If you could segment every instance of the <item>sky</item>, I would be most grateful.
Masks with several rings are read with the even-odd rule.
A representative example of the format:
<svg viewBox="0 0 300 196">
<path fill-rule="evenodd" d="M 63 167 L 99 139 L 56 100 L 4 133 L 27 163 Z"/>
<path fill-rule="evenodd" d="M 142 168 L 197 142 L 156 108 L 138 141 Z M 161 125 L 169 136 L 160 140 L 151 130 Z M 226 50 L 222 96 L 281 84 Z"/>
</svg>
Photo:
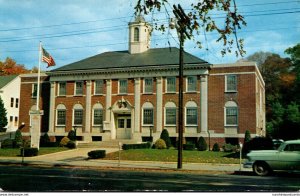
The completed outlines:
<svg viewBox="0 0 300 196">
<path fill-rule="evenodd" d="M 39 57 L 38 49 L 40 41 L 44 48 L 49 52 L 56 62 L 56 66 L 46 69 L 47 65 L 43 63 L 41 69 L 46 70 L 50 70 L 108 51 L 115 51 L 128 50 L 128 22 L 134 21 L 134 7 L 137 0 L 42 0 L 0 0 L 0 60 L 4 61 L 8 56 L 13 59 L 19 64 L 23 64 L 28 69 L 38 65 Z M 300 43 L 300 0 L 236 0 L 238 10 L 245 18 L 247 25 L 238 31 L 238 37 L 244 39 L 244 46 L 247 53 L 244 58 L 258 51 L 271 52 L 287 57 L 283 50 Z M 233 63 L 243 57 L 236 57 L 234 53 L 221 57 L 221 43 L 216 42 L 217 37 L 216 33 L 202 33 L 199 38 L 203 43 L 203 48 L 199 49 L 193 41 L 185 41 L 185 51 L 213 64 L 226 63 Z M 164 33 L 154 30 L 151 40 L 151 48 L 174 47 L 179 47 L 177 34 L 171 29 Z M 170 11 L 171 5 L 180 3 L 185 10 L 189 9 L 191 3 L 199 2 L 199 0 L 170 0 L 170 4 L 159 13 L 155 12 L 149 16 L 145 16 L 146 20 L 153 25 L 153 17 L 166 24 L 172 15 Z M 218 22 L 222 22 L 222 18 L 216 10 L 212 15 L 217 17 Z"/>
</svg>

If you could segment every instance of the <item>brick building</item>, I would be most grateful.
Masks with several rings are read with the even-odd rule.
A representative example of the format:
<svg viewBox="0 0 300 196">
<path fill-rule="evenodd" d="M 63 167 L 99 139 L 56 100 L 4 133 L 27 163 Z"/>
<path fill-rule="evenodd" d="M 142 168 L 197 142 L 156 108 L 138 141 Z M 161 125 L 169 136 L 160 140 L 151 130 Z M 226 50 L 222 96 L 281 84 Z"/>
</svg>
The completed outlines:
<svg viewBox="0 0 300 196">
<path fill-rule="evenodd" d="M 177 136 L 178 81 L 179 48 L 162 48 L 150 49 L 150 36 L 151 26 L 142 18 L 138 17 L 134 22 L 129 23 L 129 51 L 121 51 L 107 52 L 60 67 L 47 73 L 42 76 L 42 85 L 40 107 L 44 112 L 42 119 L 42 132 L 47 132 L 50 137 L 60 138 L 67 135 L 70 130 L 75 129 L 79 140 L 87 142 L 93 141 L 116 140 L 125 139 L 137 141 L 145 140 L 151 135 L 157 139 L 163 129 L 167 129 L 171 138 L 175 141 Z M 255 63 L 245 62 L 229 65 L 212 65 L 205 61 L 185 52 L 184 57 L 184 137 L 188 140 L 194 140 L 201 136 L 216 141 L 237 143 L 239 139 L 244 138 L 244 132 L 249 129 L 253 136 L 258 134 L 263 135 L 265 131 L 264 124 L 264 83 Z M 21 109 L 20 120 L 30 125 L 30 118 L 29 111 L 36 103 L 34 95 L 37 78 L 31 75 L 23 75 L 21 79 Z M 30 126 L 24 127 L 24 132 L 30 132 Z M 25 96 L 26 92 L 32 96 Z"/>
</svg>

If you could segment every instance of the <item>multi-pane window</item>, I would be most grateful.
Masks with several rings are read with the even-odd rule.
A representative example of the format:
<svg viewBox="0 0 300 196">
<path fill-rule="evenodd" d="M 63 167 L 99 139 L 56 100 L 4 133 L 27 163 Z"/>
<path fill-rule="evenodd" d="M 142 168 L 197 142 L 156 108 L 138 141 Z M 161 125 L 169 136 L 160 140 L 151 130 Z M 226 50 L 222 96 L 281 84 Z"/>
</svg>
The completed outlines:
<svg viewBox="0 0 300 196">
<path fill-rule="evenodd" d="M 75 83 L 75 95 L 83 95 L 83 85 L 84 85 L 83 81 L 78 81 L 76 82 Z"/>
<path fill-rule="evenodd" d="M 15 107 L 18 108 L 19 106 L 19 100 L 20 99 L 16 98 Z"/>
<path fill-rule="evenodd" d="M 74 109 L 74 119 L 73 124 L 76 125 L 82 125 L 83 123 L 83 109 Z"/>
<path fill-rule="evenodd" d="M 153 79 L 151 78 L 145 78 L 144 81 L 144 93 L 152 93 L 153 91 Z"/>
<path fill-rule="evenodd" d="M 168 77 L 167 80 L 167 92 L 172 92 L 172 93 L 176 92 L 176 77 Z"/>
<path fill-rule="evenodd" d="M 139 29 L 140 28 L 136 27 L 134 29 L 134 41 L 137 42 L 139 41 Z"/>
<path fill-rule="evenodd" d="M 165 111 L 165 125 L 176 125 L 176 108 L 166 108 Z"/>
<path fill-rule="evenodd" d="M 37 97 L 37 84 L 33 84 L 32 87 L 32 97 L 35 98 Z"/>
<path fill-rule="evenodd" d="M 57 112 L 57 123 L 55 123 L 59 126 L 66 125 L 66 110 L 64 109 L 58 109 Z"/>
<path fill-rule="evenodd" d="M 191 76 L 187 77 L 187 92 L 195 92 L 196 90 L 196 86 L 197 88 L 196 84 L 197 80 L 196 76 Z"/>
<path fill-rule="evenodd" d="M 127 92 L 128 85 L 128 81 L 126 80 L 122 80 L 124 79 L 120 80 L 119 81 L 119 94 L 126 94 Z"/>
<path fill-rule="evenodd" d="M 147 108 L 143 109 L 143 124 L 146 125 L 153 125 L 153 120 L 154 118 L 153 113 L 153 109 L 151 108 Z"/>
<path fill-rule="evenodd" d="M 18 118 L 19 117 L 15 116 L 14 126 L 18 126 Z"/>
<path fill-rule="evenodd" d="M 226 78 L 226 91 L 228 92 L 233 91 L 233 92 L 237 91 L 237 76 L 235 75 L 227 75 Z"/>
<path fill-rule="evenodd" d="M 103 80 L 96 80 L 94 84 L 95 84 L 94 89 L 94 94 L 96 95 L 103 94 L 103 87 L 104 83 Z"/>
<path fill-rule="evenodd" d="M 11 107 L 14 107 L 14 98 L 11 98 Z"/>
<path fill-rule="evenodd" d="M 66 94 L 66 82 L 60 82 L 59 85 L 59 96 L 65 96 Z"/>
<path fill-rule="evenodd" d="M 94 109 L 93 116 L 93 125 L 102 125 L 103 119 L 103 109 Z"/>
<path fill-rule="evenodd" d="M 186 125 L 197 125 L 197 108 L 186 108 Z"/>
<path fill-rule="evenodd" d="M 10 116 L 10 123 L 14 122 L 13 121 L 13 116 Z"/>
<path fill-rule="evenodd" d="M 237 107 L 226 107 L 226 125 L 237 125 L 238 123 L 238 111 Z"/>
</svg>

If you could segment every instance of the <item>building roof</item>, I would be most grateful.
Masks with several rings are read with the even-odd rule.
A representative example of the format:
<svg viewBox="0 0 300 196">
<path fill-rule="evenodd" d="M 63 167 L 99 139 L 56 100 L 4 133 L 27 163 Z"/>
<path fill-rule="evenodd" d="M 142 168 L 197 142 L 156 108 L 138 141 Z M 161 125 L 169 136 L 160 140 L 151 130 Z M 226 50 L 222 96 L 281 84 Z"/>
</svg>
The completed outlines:
<svg viewBox="0 0 300 196">
<path fill-rule="evenodd" d="M 0 89 L 1 89 L 17 77 L 19 75 L 11 75 L 7 76 L 0 76 Z"/>
<path fill-rule="evenodd" d="M 130 68 L 148 66 L 156 66 L 179 65 L 179 49 L 174 47 L 169 48 L 162 48 L 150 49 L 146 52 L 135 54 L 131 54 L 127 51 L 122 51 L 106 52 L 69 64 L 53 70 L 50 72 L 85 70 L 99 69 L 122 68 Z M 210 66 L 207 62 L 201 59 L 186 52 L 184 52 L 184 64 L 188 64 L 203 65 L 204 68 L 209 68 Z"/>
</svg>

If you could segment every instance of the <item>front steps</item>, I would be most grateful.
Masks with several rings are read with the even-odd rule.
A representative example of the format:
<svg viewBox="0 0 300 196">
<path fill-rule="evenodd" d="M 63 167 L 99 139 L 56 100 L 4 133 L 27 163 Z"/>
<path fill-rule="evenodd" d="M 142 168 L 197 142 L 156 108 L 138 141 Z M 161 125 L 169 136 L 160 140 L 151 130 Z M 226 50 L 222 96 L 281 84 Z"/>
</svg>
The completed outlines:
<svg viewBox="0 0 300 196">
<path fill-rule="evenodd" d="M 119 143 L 121 144 L 121 148 L 123 144 L 135 144 L 140 143 L 134 140 L 112 140 L 110 141 L 96 141 L 87 143 L 79 142 L 77 146 L 77 148 L 119 148 Z"/>
</svg>

